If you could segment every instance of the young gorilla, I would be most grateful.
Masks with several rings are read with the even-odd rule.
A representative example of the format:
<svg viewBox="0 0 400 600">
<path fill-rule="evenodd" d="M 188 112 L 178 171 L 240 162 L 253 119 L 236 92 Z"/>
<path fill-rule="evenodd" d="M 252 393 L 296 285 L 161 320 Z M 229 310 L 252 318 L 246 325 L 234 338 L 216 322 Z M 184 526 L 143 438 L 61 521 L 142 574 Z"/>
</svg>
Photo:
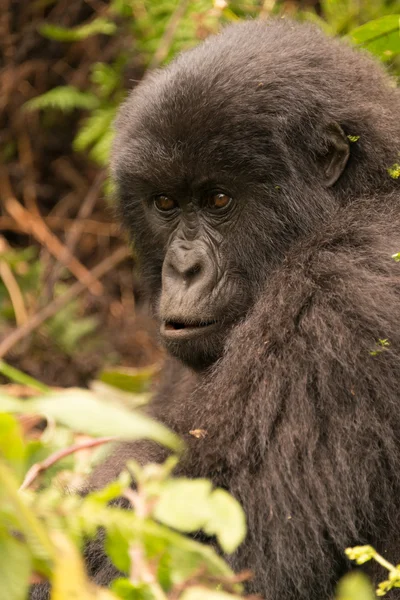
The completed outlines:
<svg viewBox="0 0 400 600">
<path fill-rule="evenodd" d="M 348 545 L 371 543 L 391 561 L 400 561 L 400 267 L 390 256 L 400 250 L 400 200 L 397 180 L 388 174 L 400 151 L 400 99 L 391 81 L 370 57 L 324 35 L 312 27 L 282 20 L 236 24 L 149 76 L 135 89 L 120 112 L 112 164 L 124 223 L 130 231 L 139 258 L 142 277 L 160 323 L 161 338 L 170 356 L 161 388 L 150 408 L 152 414 L 185 438 L 188 450 L 179 472 L 192 477 L 208 477 L 231 492 L 243 505 L 249 526 L 246 541 L 228 561 L 236 571 L 249 567 L 255 574 L 247 589 L 268 600 L 331 599 L 336 581 L 349 567 L 343 552 Z M 126 444 L 96 475 L 96 486 L 115 476 L 130 455 L 144 462 L 163 459 L 164 451 L 150 443 Z M 115 573 L 92 549 L 92 571 L 98 582 L 107 584 Z M 204 440 L 189 435 L 192 429 L 204 429 Z M 388 346 L 378 345 L 381 338 L 388 338 Z"/>
</svg>

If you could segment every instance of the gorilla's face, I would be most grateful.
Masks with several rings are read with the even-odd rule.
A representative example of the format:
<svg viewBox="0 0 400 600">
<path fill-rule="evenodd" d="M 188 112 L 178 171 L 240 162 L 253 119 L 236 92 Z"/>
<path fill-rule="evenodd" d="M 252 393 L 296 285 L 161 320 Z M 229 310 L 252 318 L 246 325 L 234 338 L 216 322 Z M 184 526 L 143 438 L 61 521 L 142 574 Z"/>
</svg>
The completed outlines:
<svg viewBox="0 0 400 600">
<path fill-rule="evenodd" d="M 317 115 L 315 136 L 311 141 L 290 128 L 291 105 L 282 106 L 282 89 L 274 87 L 266 94 L 259 84 L 260 74 L 239 71 L 235 65 L 221 63 L 217 77 L 210 78 L 210 70 L 215 61 L 214 52 L 205 60 L 199 60 L 200 48 L 151 76 L 136 89 L 121 111 L 117 125 L 117 140 L 114 148 L 113 171 L 117 184 L 122 218 L 132 237 L 143 279 L 160 322 L 160 332 L 164 345 L 170 353 L 196 369 L 206 368 L 221 356 L 227 336 L 232 326 L 245 317 L 266 284 L 273 268 L 282 261 L 289 246 L 303 234 L 315 230 L 316 223 L 328 217 L 335 208 L 335 199 L 330 190 L 344 169 L 349 153 L 348 140 L 338 125 Z"/>
</svg>

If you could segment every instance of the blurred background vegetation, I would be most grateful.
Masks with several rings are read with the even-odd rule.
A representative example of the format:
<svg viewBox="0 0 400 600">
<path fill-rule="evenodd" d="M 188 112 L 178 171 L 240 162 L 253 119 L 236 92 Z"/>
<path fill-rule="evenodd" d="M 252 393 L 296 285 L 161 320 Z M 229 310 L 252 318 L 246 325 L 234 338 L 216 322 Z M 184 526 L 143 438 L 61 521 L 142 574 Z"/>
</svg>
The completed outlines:
<svg viewBox="0 0 400 600">
<path fill-rule="evenodd" d="M 107 364 L 142 367 L 161 360 L 153 324 L 147 316 L 139 283 L 132 274 L 134 262 L 124 236 L 113 219 L 111 185 L 107 178 L 106 170 L 112 137 L 112 124 L 117 108 L 130 88 L 136 85 L 146 71 L 168 62 L 174 54 L 197 43 L 227 23 L 244 18 L 265 18 L 275 15 L 316 22 L 329 34 L 349 37 L 349 41 L 366 47 L 387 63 L 395 76 L 399 71 L 399 26 L 400 0 L 195 0 L 3 0 L 0 18 L 1 71 L 0 76 L 0 357 L 51 386 L 84 385 Z"/>
</svg>

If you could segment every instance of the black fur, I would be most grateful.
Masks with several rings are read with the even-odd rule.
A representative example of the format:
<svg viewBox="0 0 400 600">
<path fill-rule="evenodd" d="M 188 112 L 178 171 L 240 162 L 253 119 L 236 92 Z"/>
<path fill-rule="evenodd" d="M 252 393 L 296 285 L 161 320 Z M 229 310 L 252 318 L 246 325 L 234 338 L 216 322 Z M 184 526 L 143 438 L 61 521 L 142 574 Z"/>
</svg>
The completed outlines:
<svg viewBox="0 0 400 600">
<path fill-rule="evenodd" d="M 194 477 L 208 477 L 238 498 L 247 512 L 248 538 L 228 561 L 236 571 L 249 567 L 256 574 L 248 589 L 268 600 L 328 600 L 338 579 L 349 567 L 343 552 L 348 545 L 371 543 L 392 562 L 400 561 L 400 266 L 390 256 L 400 250 L 400 201 L 397 182 L 386 170 L 397 162 L 400 148 L 400 99 L 390 80 L 368 55 L 328 38 L 311 26 L 277 20 L 236 24 L 152 75 L 132 93 L 119 116 L 113 166 L 119 189 L 121 214 L 135 241 L 145 282 L 157 314 L 162 283 L 162 263 L 175 233 L 159 223 L 143 198 L 144 188 L 181 197 L 190 194 L 193 179 L 217 174 L 229 184 L 240 211 L 222 231 L 217 253 L 225 273 L 221 277 L 233 306 L 223 304 L 224 289 L 209 301 L 218 315 L 222 305 L 226 326 L 219 337 L 203 344 L 199 357 L 194 344 L 169 360 L 160 389 L 151 406 L 152 414 L 184 437 L 189 449 L 179 471 Z M 346 135 L 360 137 L 350 144 L 350 158 L 336 184 L 328 187 L 322 173 L 330 152 L 328 130 L 335 123 Z M 127 457 L 162 460 L 163 452 L 148 444 L 128 444 L 97 475 L 96 486 L 115 475 Z M 96 577 L 105 584 L 113 574 L 103 563 Z M 188 433 L 203 428 L 208 434 L 199 440 Z M 381 348 L 377 342 L 386 337 L 391 345 Z"/>
</svg>

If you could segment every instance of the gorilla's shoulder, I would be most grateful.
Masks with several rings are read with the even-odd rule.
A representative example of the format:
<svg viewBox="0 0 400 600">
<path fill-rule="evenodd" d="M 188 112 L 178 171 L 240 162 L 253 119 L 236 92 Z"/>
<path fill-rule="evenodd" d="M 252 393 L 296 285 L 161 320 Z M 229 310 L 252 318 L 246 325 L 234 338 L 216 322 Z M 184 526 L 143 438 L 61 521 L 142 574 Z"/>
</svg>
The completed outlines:
<svg viewBox="0 0 400 600">
<path fill-rule="evenodd" d="M 361 200 L 339 210 L 330 223 L 292 247 L 284 261 L 269 278 L 252 311 L 233 332 L 227 346 L 227 352 L 243 352 L 243 348 L 249 347 L 254 351 L 262 346 L 281 351 L 297 361 L 303 353 L 311 369 L 313 357 L 316 363 L 322 363 L 323 355 L 352 367 L 356 356 L 367 362 L 380 338 L 390 338 L 390 354 L 400 356 L 400 266 L 392 256 L 400 250 L 400 198 L 398 194 L 391 194 L 381 198 Z"/>
</svg>

